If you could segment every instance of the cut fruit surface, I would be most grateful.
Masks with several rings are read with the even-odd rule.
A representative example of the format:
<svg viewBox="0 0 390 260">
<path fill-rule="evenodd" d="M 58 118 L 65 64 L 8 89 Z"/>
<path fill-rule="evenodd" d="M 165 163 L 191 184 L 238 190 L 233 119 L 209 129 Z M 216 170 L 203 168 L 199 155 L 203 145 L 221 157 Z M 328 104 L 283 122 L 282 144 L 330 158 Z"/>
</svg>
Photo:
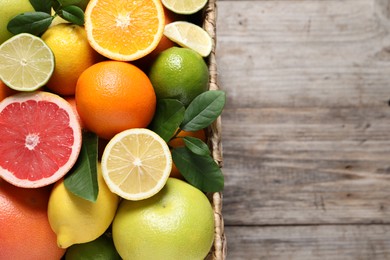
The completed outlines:
<svg viewBox="0 0 390 260">
<path fill-rule="evenodd" d="M 128 200 L 139 200 L 148 198 L 159 192 L 164 186 L 170 174 L 172 163 L 171 153 L 167 144 L 159 135 L 150 130 L 142 128 L 136 128 L 123 131 L 112 138 L 104 150 L 101 161 L 103 177 L 111 191 Z"/>
<path fill-rule="evenodd" d="M 124 1 L 110 0 L 91 0 L 88 5 L 85 12 L 85 28 L 87 32 L 88 41 L 95 50 L 104 56 L 115 60 L 130 61 L 138 59 L 145 56 L 154 50 L 162 37 L 165 23 L 164 11 L 160 0 L 128 0 Z"/>
<path fill-rule="evenodd" d="M 204 29 L 199 26 L 189 22 L 181 21 L 177 21 L 166 25 L 164 31 L 164 35 L 172 41 L 183 47 L 189 48 L 199 53 L 201 56 L 206 57 L 210 54 L 213 45 L 212 40 L 210 36 Z"/>
<path fill-rule="evenodd" d="M 176 13 L 180 14 L 184 14 L 188 15 L 189 14 L 193 14 L 199 11 L 206 5 L 207 1 L 208 0 L 162 0 L 163 5 L 168 9 Z"/>
<path fill-rule="evenodd" d="M 0 64 L 0 76 L 2 81 L 8 86 L 13 89 L 21 91 L 34 91 L 46 84 L 50 78 L 54 70 L 55 64 L 54 56 L 51 50 L 42 39 L 33 35 L 26 33 L 21 33 L 9 39 L 0 46 L 0 58 L 2 62 Z"/>
<path fill-rule="evenodd" d="M 6 98 L 0 104 L 0 177 L 16 186 L 28 188 L 33 188 L 45 186 L 53 183 L 62 177 L 69 171 L 76 161 L 80 151 L 82 138 L 81 135 L 81 129 L 77 118 L 68 102 L 59 96 L 46 92 L 39 91 L 35 92 L 17 94 Z"/>
</svg>

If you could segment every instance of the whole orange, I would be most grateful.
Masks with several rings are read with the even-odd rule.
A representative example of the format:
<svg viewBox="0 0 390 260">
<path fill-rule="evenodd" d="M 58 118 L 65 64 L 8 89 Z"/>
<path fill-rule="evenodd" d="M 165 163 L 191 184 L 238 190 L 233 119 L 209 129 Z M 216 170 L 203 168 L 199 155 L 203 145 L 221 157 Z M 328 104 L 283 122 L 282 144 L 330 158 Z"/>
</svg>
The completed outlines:
<svg viewBox="0 0 390 260">
<path fill-rule="evenodd" d="M 185 146 L 183 139 L 186 136 L 195 137 L 203 141 L 206 141 L 206 136 L 205 131 L 206 130 L 202 129 L 194 132 L 181 130 L 176 137 L 171 139 L 168 143 L 168 145 L 172 148 Z M 183 177 L 178 169 L 174 163 L 172 163 L 172 168 L 171 170 L 170 177 L 178 178 L 179 179 L 183 179 Z"/>
<path fill-rule="evenodd" d="M 65 252 L 65 250 L 58 247 L 56 241 L 56 235 L 52 230 L 48 222 L 47 209 L 48 201 L 50 193 L 50 186 L 42 188 L 29 189 L 21 188 L 12 185 L 1 179 L 0 180 L 0 259 L 28 259 L 35 260 L 48 259 L 61 259 Z"/>
<path fill-rule="evenodd" d="M 191 131 L 186 131 L 182 130 L 178 133 L 176 137 L 172 138 L 169 142 L 169 146 L 174 148 L 176 147 L 180 147 L 185 145 L 183 139 L 183 137 L 189 136 L 191 137 L 195 137 L 203 141 L 207 140 L 206 139 L 206 137 L 205 130 L 203 129 L 193 132 Z"/>
<path fill-rule="evenodd" d="M 77 110 L 83 123 L 87 129 L 95 133 L 100 137 L 106 139 L 110 139 L 116 134 L 124 130 L 132 128 L 146 128 L 154 116 L 156 105 L 156 97 L 153 86 L 145 73 L 137 67 L 129 63 L 118 61 L 104 61 L 93 65 L 84 71 L 80 76 L 77 83 L 75 97 Z"/>
</svg>

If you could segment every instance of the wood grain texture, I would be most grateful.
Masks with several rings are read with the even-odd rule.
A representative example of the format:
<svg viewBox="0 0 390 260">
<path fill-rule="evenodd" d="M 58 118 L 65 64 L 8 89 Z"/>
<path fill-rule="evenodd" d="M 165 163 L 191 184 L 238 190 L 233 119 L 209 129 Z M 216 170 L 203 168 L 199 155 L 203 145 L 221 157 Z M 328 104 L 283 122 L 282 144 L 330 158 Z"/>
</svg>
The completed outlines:
<svg viewBox="0 0 390 260">
<path fill-rule="evenodd" d="M 390 245 L 390 232 L 379 231 L 389 229 L 390 219 L 390 0 L 259 0 L 255 1 L 218 1 L 217 40 L 217 59 L 220 88 L 227 92 L 228 101 L 222 117 L 223 167 L 226 180 L 224 195 L 223 214 L 227 231 L 228 259 L 247 259 L 259 250 L 256 245 L 265 243 L 263 234 L 277 231 L 278 240 L 288 237 L 293 227 L 302 230 L 302 237 L 291 237 L 284 243 L 276 240 L 275 245 L 284 247 L 283 251 L 252 259 L 338 259 L 324 257 L 327 252 L 337 248 L 337 243 L 328 246 L 328 235 L 342 226 L 355 235 L 346 237 L 344 242 L 332 256 L 346 254 L 348 259 L 390 259 L 387 249 L 374 254 L 375 258 L 370 258 L 370 250 L 361 248 L 362 244 L 368 245 L 372 235 L 384 244 Z M 310 243 L 310 231 L 318 225 L 312 237 L 319 237 L 314 244 Z M 267 246 L 273 248 L 270 241 Z"/>
<path fill-rule="evenodd" d="M 377 14 L 377 7 L 372 0 L 337 1 L 231 1 L 221 2 L 218 17 L 235 17 L 235 19 L 220 19 L 218 25 L 218 58 L 221 87 L 228 92 L 228 104 L 223 114 L 224 166 L 227 182 L 225 193 L 225 220 L 227 224 L 356 223 L 390 223 L 390 109 L 388 102 L 390 95 L 390 29 Z"/>
<path fill-rule="evenodd" d="M 228 227 L 226 230 L 228 237 L 235 238 L 228 241 L 228 259 L 245 260 L 255 260 L 259 259 L 276 260 L 300 260 L 304 259 L 317 260 L 381 260 L 390 259 L 390 253 L 389 240 L 387 235 L 390 231 L 389 226 L 375 225 L 343 225 L 339 226 L 302 226 L 280 227 L 264 227 L 260 228 L 246 227 Z"/>
</svg>

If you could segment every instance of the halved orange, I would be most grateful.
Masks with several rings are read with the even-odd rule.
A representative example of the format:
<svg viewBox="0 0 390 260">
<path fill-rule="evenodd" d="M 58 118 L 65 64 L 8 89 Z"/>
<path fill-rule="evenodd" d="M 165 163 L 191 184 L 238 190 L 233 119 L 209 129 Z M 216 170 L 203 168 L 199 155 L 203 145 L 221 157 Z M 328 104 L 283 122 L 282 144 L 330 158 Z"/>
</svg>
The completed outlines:
<svg viewBox="0 0 390 260">
<path fill-rule="evenodd" d="M 85 27 L 89 43 L 94 49 L 102 55 L 110 59 L 125 61 L 130 61 L 138 59 L 147 55 L 155 49 L 162 37 L 165 24 L 164 10 L 160 0 L 126 0 L 122 1 L 112 0 L 91 0 L 88 5 L 85 12 Z"/>
</svg>

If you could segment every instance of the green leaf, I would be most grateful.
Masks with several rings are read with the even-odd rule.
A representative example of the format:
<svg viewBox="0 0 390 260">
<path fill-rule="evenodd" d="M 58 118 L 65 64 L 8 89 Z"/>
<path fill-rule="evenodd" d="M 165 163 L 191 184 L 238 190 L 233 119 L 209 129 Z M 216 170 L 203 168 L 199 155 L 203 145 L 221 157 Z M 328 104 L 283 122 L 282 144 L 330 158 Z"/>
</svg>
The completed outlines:
<svg viewBox="0 0 390 260">
<path fill-rule="evenodd" d="M 58 0 L 52 0 L 52 7 L 55 12 L 58 13 L 58 12 L 62 6 L 59 2 Z"/>
<path fill-rule="evenodd" d="M 51 14 L 52 0 L 29 0 L 35 11 L 40 12 L 44 12 L 48 14 Z"/>
<path fill-rule="evenodd" d="M 68 5 L 70 6 L 65 6 L 61 8 L 60 9 L 58 12 L 59 15 L 64 19 L 74 24 L 76 24 L 82 26 L 84 25 L 84 13 L 82 9 L 80 7 L 72 5 Z"/>
<path fill-rule="evenodd" d="M 189 136 L 185 136 L 183 139 L 186 147 L 192 152 L 198 155 L 205 156 L 210 155 L 211 153 L 207 144 L 202 141 L 201 139 L 194 137 Z"/>
<path fill-rule="evenodd" d="M 158 134 L 162 138 L 167 142 L 169 141 L 176 131 L 183 120 L 185 110 L 184 106 L 180 101 L 172 99 L 162 99 L 157 101 L 156 111 L 153 120 L 150 125 L 149 128 Z"/>
<path fill-rule="evenodd" d="M 29 33 L 38 36 L 44 32 L 50 25 L 53 19 L 53 18 L 50 14 L 43 12 L 25 12 L 27 13 L 22 13 L 16 16 L 10 20 L 7 26 L 8 31 L 14 34 L 25 33 Z"/>
<path fill-rule="evenodd" d="M 83 132 L 83 141 L 79 157 L 76 163 L 73 167 L 71 171 L 65 178 L 64 182 L 65 186 L 69 191 L 78 196 L 87 200 L 94 202 L 96 201 L 98 194 L 97 167 L 97 151 L 98 137 L 94 133 L 88 132 Z"/>
<path fill-rule="evenodd" d="M 185 179 L 192 185 L 205 192 L 218 192 L 223 190 L 224 184 L 224 177 L 219 167 L 216 163 L 211 156 L 201 156 L 191 152 L 188 148 L 184 147 L 180 147 L 172 149 L 172 157 L 175 164 L 178 169 Z"/>
<path fill-rule="evenodd" d="M 80 0 L 57 0 L 61 6 L 66 6 L 79 4 L 82 1 Z"/>
<path fill-rule="evenodd" d="M 197 131 L 201 129 L 205 128 L 215 121 L 222 112 L 225 105 L 226 100 L 226 96 L 225 92 L 218 90 L 211 90 L 203 93 L 199 95 L 190 103 L 185 112 L 184 119 L 180 126 L 181 129 L 187 131 Z"/>
</svg>

